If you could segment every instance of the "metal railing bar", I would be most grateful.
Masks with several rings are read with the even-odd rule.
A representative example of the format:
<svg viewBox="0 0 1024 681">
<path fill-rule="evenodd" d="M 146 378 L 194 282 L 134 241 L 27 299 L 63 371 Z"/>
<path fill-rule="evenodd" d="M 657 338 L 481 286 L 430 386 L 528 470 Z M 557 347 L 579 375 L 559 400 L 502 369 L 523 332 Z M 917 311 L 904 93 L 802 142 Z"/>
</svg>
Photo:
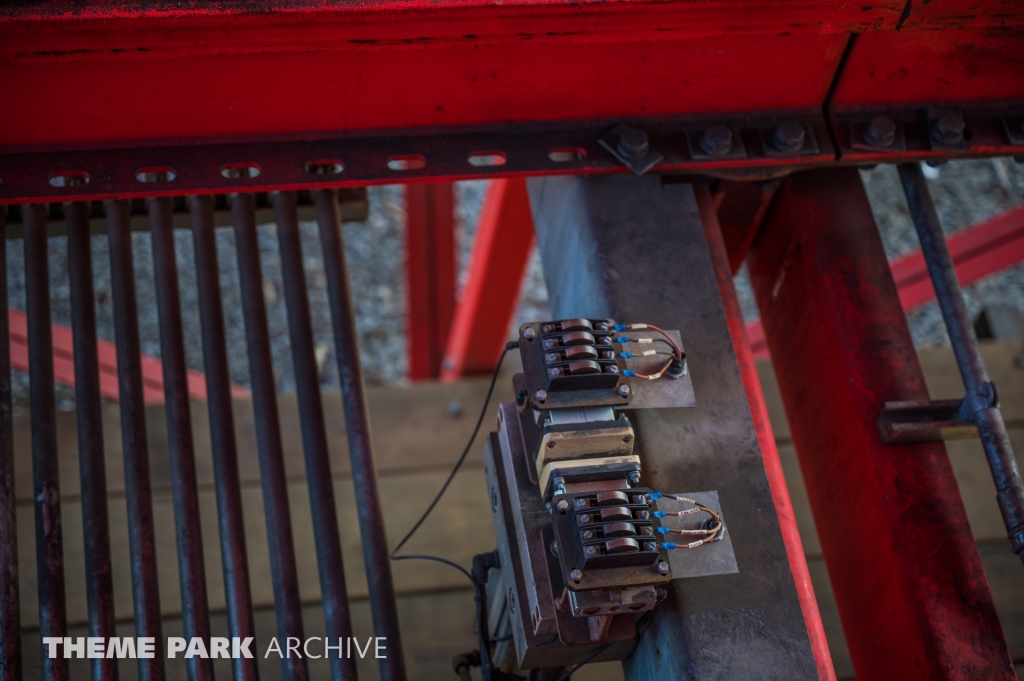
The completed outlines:
<svg viewBox="0 0 1024 681">
<path fill-rule="evenodd" d="M 382 681 L 405 681 L 406 675 L 385 526 L 372 451 L 370 429 L 354 317 L 335 189 L 313 191 L 324 264 L 346 422 L 349 449 L 375 635 L 386 639 L 388 655 L 379 661 Z"/>
<path fill-rule="evenodd" d="M 290 514 L 270 342 L 255 220 L 254 200 L 252 194 L 232 194 L 231 199 L 241 295 L 245 325 L 253 405 L 262 483 L 279 642 L 286 637 L 304 638 L 293 535 Z M 306 660 L 292 656 L 281 656 L 283 679 L 303 681 L 309 678 Z"/>
<path fill-rule="evenodd" d="M 97 342 L 96 319 L 89 219 L 90 206 L 82 201 L 64 205 L 67 235 L 69 288 L 72 323 L 75 378 L 76 417 L 78 439 L 86 589 L 90 637 L 116 637 L 107 491 Z M 117 659 L 102 657 L 91 660 L 92 679 L 116 681 L 118 677 Z"/>
<path fill-rule="evenodd" d="M 129 202 L 122 200 L 107 200 L 105 204 L 107 218 L 111 268 L 111 286 L 117 355 L 120 411 L 131 564 L 135 633 L 136 637 L 153 637 L 156 642 L 156 654 L 151 658 L 138 658 L 139 681 L 162 681 L 165 676 L 165 667 L 155 545 L 155 536 L 142 378 L 140 346 L 129 211 Z"/>
<path fill-rule="evenodd" d="M 294 192 L 274 192 L 272 196 L 275 212 L 289 328 L 289 334 L 296 385 L 311 510 L 327 636 L 332 639 L 351 638 L 353 634 L 343 563 L 320 386 L 298 222 L 297 201 Z M 355 658 L 338 654 L 330 656 L 331 675 L 335 681 L 358 679 Z"/>
<path fill-rule="evenodd" d="M 231 388 L 213 217 L 214 199 L 210 196 L 197 196 L 190 199 L 205 373 L 207 382 L 207 402 L 213 463 L 225 592 L 225 603 L 230 637 L 255 637 L 240 481 L 232 404 Z M 232 660 L 232 674 L 234 681 L 255 681 L 259 678 L 256 660 L 241 656 Z"/>
</svg>

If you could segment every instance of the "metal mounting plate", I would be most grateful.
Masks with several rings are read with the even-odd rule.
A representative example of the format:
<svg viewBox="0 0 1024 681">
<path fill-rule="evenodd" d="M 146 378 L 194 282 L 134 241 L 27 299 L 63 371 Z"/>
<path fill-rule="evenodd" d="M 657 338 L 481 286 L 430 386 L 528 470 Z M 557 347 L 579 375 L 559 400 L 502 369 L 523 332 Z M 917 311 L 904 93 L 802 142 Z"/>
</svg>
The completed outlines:
<svg viewBox="0 0 1024 681">
<path fill-rule="evenodd" d="M 693 499 L 718 513 L 726 525 L 723 538 L 719 541 L 703 545 L 694 549 L 675 549 L 662 552 L 667 557 L 671 570 L 672 579 L 689 578 L 738 573 L 739 569 L 730 536 L 727 520 L 723 514 L 717 491 L 674 493 L 681 496 Z M 655 524 L 680 529 L 697 529 L 708 516 L 701 513 L 695 513 L 687 516 L 662 518 Z M 652 505 L 656 510 L 675 511 L 685 510 L 693 506 L 665 497 L 656 500 Z M 686 541 L 679 535 L 666 535 L 668 541 L 674 541 L 678 544 Z"/>
</svg>

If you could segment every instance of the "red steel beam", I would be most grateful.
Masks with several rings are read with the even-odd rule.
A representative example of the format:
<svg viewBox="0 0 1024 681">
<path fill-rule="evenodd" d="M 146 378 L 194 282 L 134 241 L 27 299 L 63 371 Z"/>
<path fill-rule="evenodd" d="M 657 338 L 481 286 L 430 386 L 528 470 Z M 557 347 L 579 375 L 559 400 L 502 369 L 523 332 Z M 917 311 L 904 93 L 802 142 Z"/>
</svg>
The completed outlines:
<svg viewBox="0 0 1024 681">
<path fill-rule="evenodd" d="M 795 174 L 783 183 L 749 258 L 750 272 L 773 361 L 856 675 L 862 681 L 881 679 L 1015 679 L 1013 667 L 944 444 L 883 445 L 875 421 L 884 401 L 928 400 L 928 393 L 894 282 L 857 169 L 848 168 Z"/>
<path fill-rule="evenodd" d="M 1014 208 L 952 235 L 946 239 L 962 286 L 970 285 L 1024 261 L 1024 203 Z M 899 292 L 899 297 L 904 310 L 908 312 L 934 300 L 935 294 L 923 257 L 919 249 L 891 261 L 890 268 Z M 747 333 L 756 359 L 767 359 L 770 355 L 760 320 L 747 324 Z"/>
<path fill-rule="evenodd" d="M 53 340 L 55 381 L 68 386 L 75 385 L 72 329 L 54 322 L 51 326 Z M 116 349 L 114 343 L 100 339 L 97 346 L 98 351 L 100 388 L 101 396 L 108 400 L 117 401 L 119 397 L 117 374 Z M 9 321 L 12 368 L 23 371 L 29 371 L 28 354 L 27 319 L 23 311 L 9 310 Z M 144 354 L 141 360 L 144 397 L 147 404 L 160 404 L 164 403 L 163 373 L 160 359 Z M 202 401 L 206 399 L 206 382 L 203 373 L 188 371 L 189 398 Z M 239 386 L 232 386 L 232 394 L 236 397 L 247 397 L 251 391 Z"/>
<path fill-rule="evenodd" d="M 442 380 L 451 381 L 463 376 L 491 372 L 502 350 L 515 310 L 523 278 L 535 240 L 533 222 L 525 179 L 502 179 L 493 181 L 486 197 L 476 235 L 466 283 L 460 297 L 449 337 L 441 374 Z"/>
<path fill-rule="evenodd" d="M 751 413 L 767 477 L 812 649 L 821 681 L 835 681 L 836 677 L 823 625 L 788 489 L 750 344 L 747 337 L 742 314 L 733 279 L 733 268 L 719 222 L 717 206 L 707 186 L 698 184 L 694 189 L 733 344 Z"/>
<path fill-rule="evenodd" d="M 406 251 L 407 335 L 408 377 L 414 380 L 435 378 L 439 375 L 443 356 L 454 313 L 456 280 L 453 182 L 412 184 L 406 185 Z"/>
</svg>

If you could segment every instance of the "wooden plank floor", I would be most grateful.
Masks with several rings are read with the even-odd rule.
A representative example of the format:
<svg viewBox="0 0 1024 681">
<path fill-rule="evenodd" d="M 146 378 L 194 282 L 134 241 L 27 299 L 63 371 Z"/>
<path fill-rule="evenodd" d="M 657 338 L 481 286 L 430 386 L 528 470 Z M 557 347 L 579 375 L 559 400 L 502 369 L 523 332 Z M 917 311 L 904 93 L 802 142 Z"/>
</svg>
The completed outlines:
<svg viewBox="0 0 1024 681">
<path fill-rule="evenodd" d="M 371 388 L 368 392 L 388 534 L 393 541 L 408 529 L 435 493 L 466 441 L 486 389 L 486 380 L 468 380 L 454 385 L 424 384 L 399 388 Z M 463 576 L 445 566 L 407 562 L 394 564 L 404 642 L 412 679 L 452 679 L 450 656 L 474 648 L 472 592 Z M 1024 664 L 1024 575 L 1019 560 L 1009 552 L 985 458 L 977 441 L 961 441 L 947 446 L 1014 659 Z M 493 549 L 493 533 L 482 468 L 475 452 L 407 551 L 440 554 L 468 566 L 473 554 Z M 854 676 L 771 366 L 761 364 L 761 376 L 837 672 L 842 680 Z M 272 595 L 251 405 L 242 399 L 235 404 L 248 547 L 261 652 L 273 634 Z M 322 635 L 318 580 L 295 397 L 282 396 L 280 402 L 290 496 L 307 636 Z M 362 557 L 339 396 L 324 395 L 348 584 L 358 633 L 367 637 L 371 630 Z M 163 407 L 147 408 L 158 544 L 159 580 L 167 636 L 180 631 L 180 606 Z M 75 414 L 60 413 L 58 420 L 69 620 L 76 635 L 84 635 L 86 616 Z M 21 412 L 15 416 L 16 484 L 27 678 L 37 678 L 39 665 L 35 582 L 29 415 Z M 131 633 L 131 601 L 123 477 L 117 404 L 106 404 L 103 411 L 109 485 L 116 610 L 124 635 Z M 212 609 L 222 614 L 224 601 L 205 404 L 193 405 L 208 587 Z M 985 344 L 985 359 L 999 389 L 1004 412 L 1019 461 L 1024 450 L 1024 343 Z M 948 349 L 926 349 L 919 353 L 934 399 L 960 397 L 963 387 Z M 577 681 L 611 681 L 623 678 L 617 662 L 591 666 L 576 676 Z M 262 679 L 279 679 L 279 665 L 274 658 L 263 661 Z M 495 400 L 511 400 L 509 381 L 499 381 Z M 361 664 L 361 679 L 378 678 L 373 663 Z M 171 679 L 185 679 L 183 664 L 169 664 Z M 214 617 L 215 631 L 226 632 L 223 614 Z M 122 678 L 135 678 L 135 669 L 126 661 Z M 88 678 L 84 667 L 72 678 Z M 226 666 L 218 676 L 228 678 Z"/>
</svg>

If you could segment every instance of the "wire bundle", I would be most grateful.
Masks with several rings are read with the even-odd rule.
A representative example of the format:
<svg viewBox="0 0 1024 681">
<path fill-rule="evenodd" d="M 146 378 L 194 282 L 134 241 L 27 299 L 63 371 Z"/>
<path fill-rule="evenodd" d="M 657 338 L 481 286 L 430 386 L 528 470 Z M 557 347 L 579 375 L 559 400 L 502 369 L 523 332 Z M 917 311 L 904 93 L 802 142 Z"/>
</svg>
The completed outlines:
<svg viewBox="0 0 1024 681">
<path fill-rule="evenodd" d="M 663 498 L 672 499 L 681 503 L 690 504 L 694 507 L 680 511 L 670 511 L 658 510 L 653 513 L 654 518 L 663 518 L 667 516 L 675 516 L 680 517 L 697 513 L 705 513 L 711 516 L 714 522 L 711 527 L 694 529 L 674 529 L 666 527 L 656 527 L 656 532 L 663 535 L 672 534 L 679 534 L 685 536 L 696 536 L 701 537 L 688 543 L 663 542 L 660 546 L 664 549 L 689 548 L 696 548 L 702 545 L 721 540 L 724 526 L 720 515 L 710 508 L 701 504 L 695 500 L 680 496 L 668 495 L 658 492 L 653 492 L 648 496 L 652 500 Z"/>
<path fill-rule="evenodd" d="M 615 338 L 615 342 L 623 345 L 629 343 L 652 344 L 657 341 L 670 346 L 671 351 L 659 350 L 646 350 L 636 353 L 623 350 L 619 354 L 619 358 L 628 359 L 635 357 L 658 355 L 664 355 L 669 357 L 668 361 L 656 372 L 651 374 L 643 374 L 628 369 L 622 372 L 624 376 L 650 380 L 655 380 L 659 378 L 676 362 L 682 362 L 685 356 L 680 347 L 668 333 L 654 325 L 637 323 L 638 324 L 615 324 L 613 328 L 617 331 L 636 330 L 648 329 L 659 334 L 664 338 L 632 338 L 628 336 L 619 336 Z"/>
</svg>

